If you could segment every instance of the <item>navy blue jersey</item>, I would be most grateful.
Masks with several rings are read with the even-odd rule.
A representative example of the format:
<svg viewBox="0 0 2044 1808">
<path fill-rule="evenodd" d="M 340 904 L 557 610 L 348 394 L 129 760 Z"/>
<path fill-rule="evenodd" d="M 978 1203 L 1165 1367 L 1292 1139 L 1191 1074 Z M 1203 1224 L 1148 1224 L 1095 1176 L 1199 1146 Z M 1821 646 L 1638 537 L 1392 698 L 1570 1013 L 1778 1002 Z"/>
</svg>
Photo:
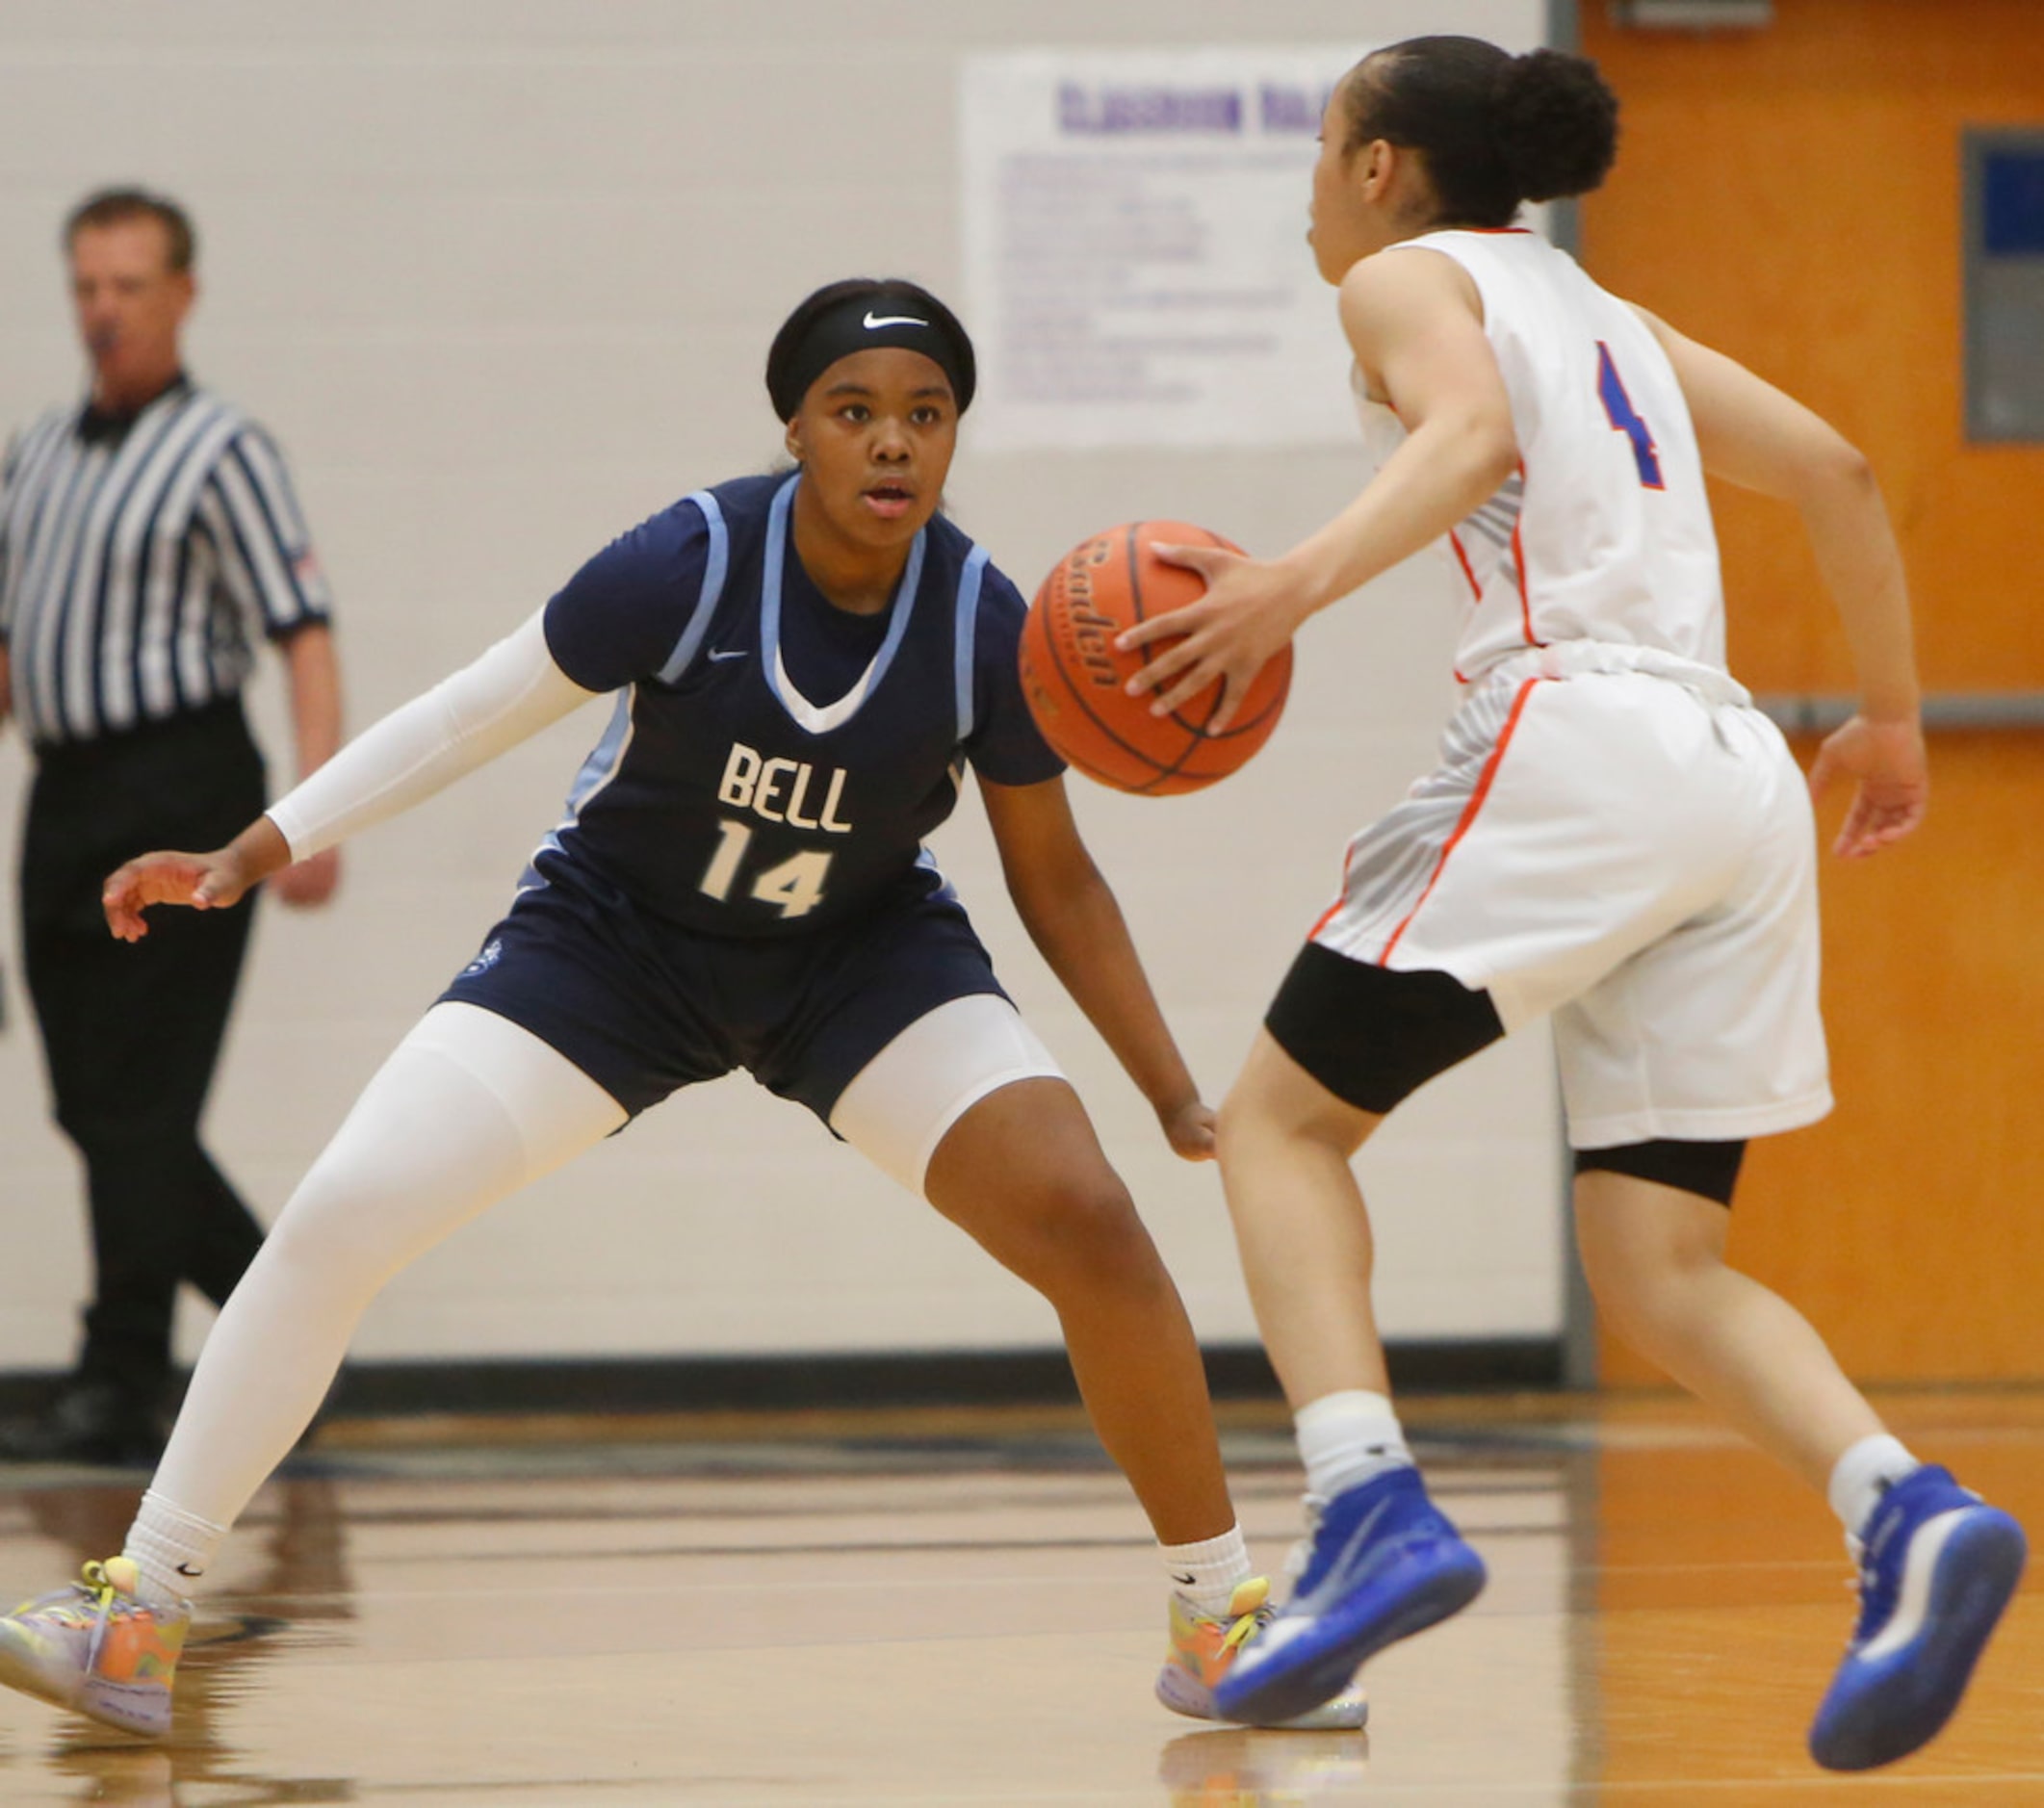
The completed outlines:
<svg viewBox="0 0 2044 1808">
<path fill-rule="evenodd" d="M 949 521 L 935 518 L 917 537 L 889 610 L 867 618 L 838 609 L 817 592 L 794 553 L 789 528 L 798 475 L 740 478 L 684 499 L 597 554 L 546 607 L 548 648 L 562 670 L 585 689 L 622 692 L 614 718 L 575 783 L 567 817 L 534 858 L 538 877 L 563 858 L 592 869 L 656 916 L 702 931 L 753 937 L 794 934 L 944 887 L 921 842 L 953 810 L 967 759 L 986 780 L 1012 786 L 1045 781 L 1063 768 L 1036 730 L 1021 692 L 1015 655 L 1025 606 L 1012 583 Z"/>
</svg>

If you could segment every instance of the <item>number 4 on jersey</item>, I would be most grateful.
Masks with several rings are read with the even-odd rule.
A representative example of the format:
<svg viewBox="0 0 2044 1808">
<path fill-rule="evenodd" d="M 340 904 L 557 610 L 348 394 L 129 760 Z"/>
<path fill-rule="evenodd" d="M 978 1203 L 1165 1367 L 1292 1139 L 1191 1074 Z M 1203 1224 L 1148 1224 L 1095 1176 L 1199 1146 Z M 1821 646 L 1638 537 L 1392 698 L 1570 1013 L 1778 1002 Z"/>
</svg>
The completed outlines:
<svg viewBox="0 0 2044 1808">
<path fill-rule="evenodd" d="M 1598 341 L 1598 393 L 1613 429 L 1624 432 L 1630 440 L 1642 486 L 1661 491 L 1665 486 L 1651 429 L 1633 406 L 1606 342 Z"/>
</svg>

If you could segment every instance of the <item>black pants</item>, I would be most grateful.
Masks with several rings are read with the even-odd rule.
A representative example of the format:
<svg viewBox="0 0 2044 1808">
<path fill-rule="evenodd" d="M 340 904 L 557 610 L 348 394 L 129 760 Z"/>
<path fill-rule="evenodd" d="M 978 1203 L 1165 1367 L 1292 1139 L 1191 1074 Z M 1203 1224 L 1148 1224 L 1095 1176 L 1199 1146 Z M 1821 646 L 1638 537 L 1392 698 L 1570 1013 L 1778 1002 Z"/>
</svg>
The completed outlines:
<svg viewBox="0 0 2044 1808">
<path fill-rule="evenodd" d="M 148 1397 L 161 1387 L 169 1370 L 172 1316 L 178 1283 L 188 1280 L 217 1304 L 225 1300 L 261 1245 L 262 1229 L 199 1144 L 198 1127 L 252 926 L 252 900 L 224 913 L 157 908 L 144 941 L 127 945 L 109 935 L 99 902 L 104 880 L 123 860 L 149 849 L 206 850 L 225 843 L 264 808 L 264 769 L 237 700 L 99 741 L 39 750 L 21 850 L 21 913 L 25 977 L 41 1033 L 57 1121 L 85 1158 L 95 1266 L 94 1298 L 86 1311 L 81 1379 L 116 1380 Z"/>
</svg>

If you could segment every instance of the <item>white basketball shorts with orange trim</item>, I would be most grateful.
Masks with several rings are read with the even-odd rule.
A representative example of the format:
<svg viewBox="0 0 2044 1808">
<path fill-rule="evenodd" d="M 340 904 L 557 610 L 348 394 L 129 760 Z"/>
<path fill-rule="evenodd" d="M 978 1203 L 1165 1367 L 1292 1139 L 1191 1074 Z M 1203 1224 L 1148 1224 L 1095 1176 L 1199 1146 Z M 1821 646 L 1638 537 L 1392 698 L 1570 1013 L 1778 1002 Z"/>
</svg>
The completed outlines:
<svg viewBox="0 0 2044 1808">
<path fill-rule="evenodd" d="M 1402 970 L 1441 970 L 1488 993 L 1508 1032 L 1552 1013 L 1572 1146 L 1599 1149 L 1660 1138 L 1731 1140 L 1792 1128 L 1823 1118 L 1831 1104 L 1820 1011 L 1814 827 L 1805 783 L 1779 732 L 1724 675 L 1695 667 L 1695 682 L 1633 670 L 1575 670 L 1552 656 L 1516 661 L 1473 688 L 1444 732 L 1442 763 L 1348 848 L 1341 896 L 1313 928 L 1312 939 L 1343 956 Z"/>
</svg>

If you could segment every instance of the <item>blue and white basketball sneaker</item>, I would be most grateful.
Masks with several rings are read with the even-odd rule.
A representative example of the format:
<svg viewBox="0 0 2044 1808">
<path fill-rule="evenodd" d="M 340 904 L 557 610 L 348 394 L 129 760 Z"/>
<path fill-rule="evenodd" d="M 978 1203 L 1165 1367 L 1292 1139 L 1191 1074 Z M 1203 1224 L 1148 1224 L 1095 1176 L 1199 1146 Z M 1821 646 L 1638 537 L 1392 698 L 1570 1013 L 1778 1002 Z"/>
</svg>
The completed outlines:
<svg viewBox="0 0 2044 1808">
<path fill-rule="evenodd" d="M 1309 1530 L 1307 1561 L 1284 1608 L 1244 1644 L 1234 1663 L 1214 1686 L 1214 1707 L 1226 1719 L 1267 1725 L 1292 1720 L 1343 1691 L 1362 1662 L 1392 1643 L 1446 1618 L 1472 1601 L 1487 1581 L 1484 1563 L 1429 1498 L 1416 1468 L 1400 1464 L 1319 1506 Z"/>
<path fill-rule="evenodd" d="M 1962 1696 L 1978 1659 L 2017 1587 L 2026 1563 L 2027 1541 L 2018 1522 L 1957 1485 L 1946 1468 L 1925 1465 L 1889 1487 L 1857 1543 L 1862 1608 L 1855 1633 L 1809 1732 L 1809 1749 L 1818 1764 L 1835 1770 L 1860 1770 L 1892 1762 L 1919 1748 L 1944 1726 Z"/>
</svg>

